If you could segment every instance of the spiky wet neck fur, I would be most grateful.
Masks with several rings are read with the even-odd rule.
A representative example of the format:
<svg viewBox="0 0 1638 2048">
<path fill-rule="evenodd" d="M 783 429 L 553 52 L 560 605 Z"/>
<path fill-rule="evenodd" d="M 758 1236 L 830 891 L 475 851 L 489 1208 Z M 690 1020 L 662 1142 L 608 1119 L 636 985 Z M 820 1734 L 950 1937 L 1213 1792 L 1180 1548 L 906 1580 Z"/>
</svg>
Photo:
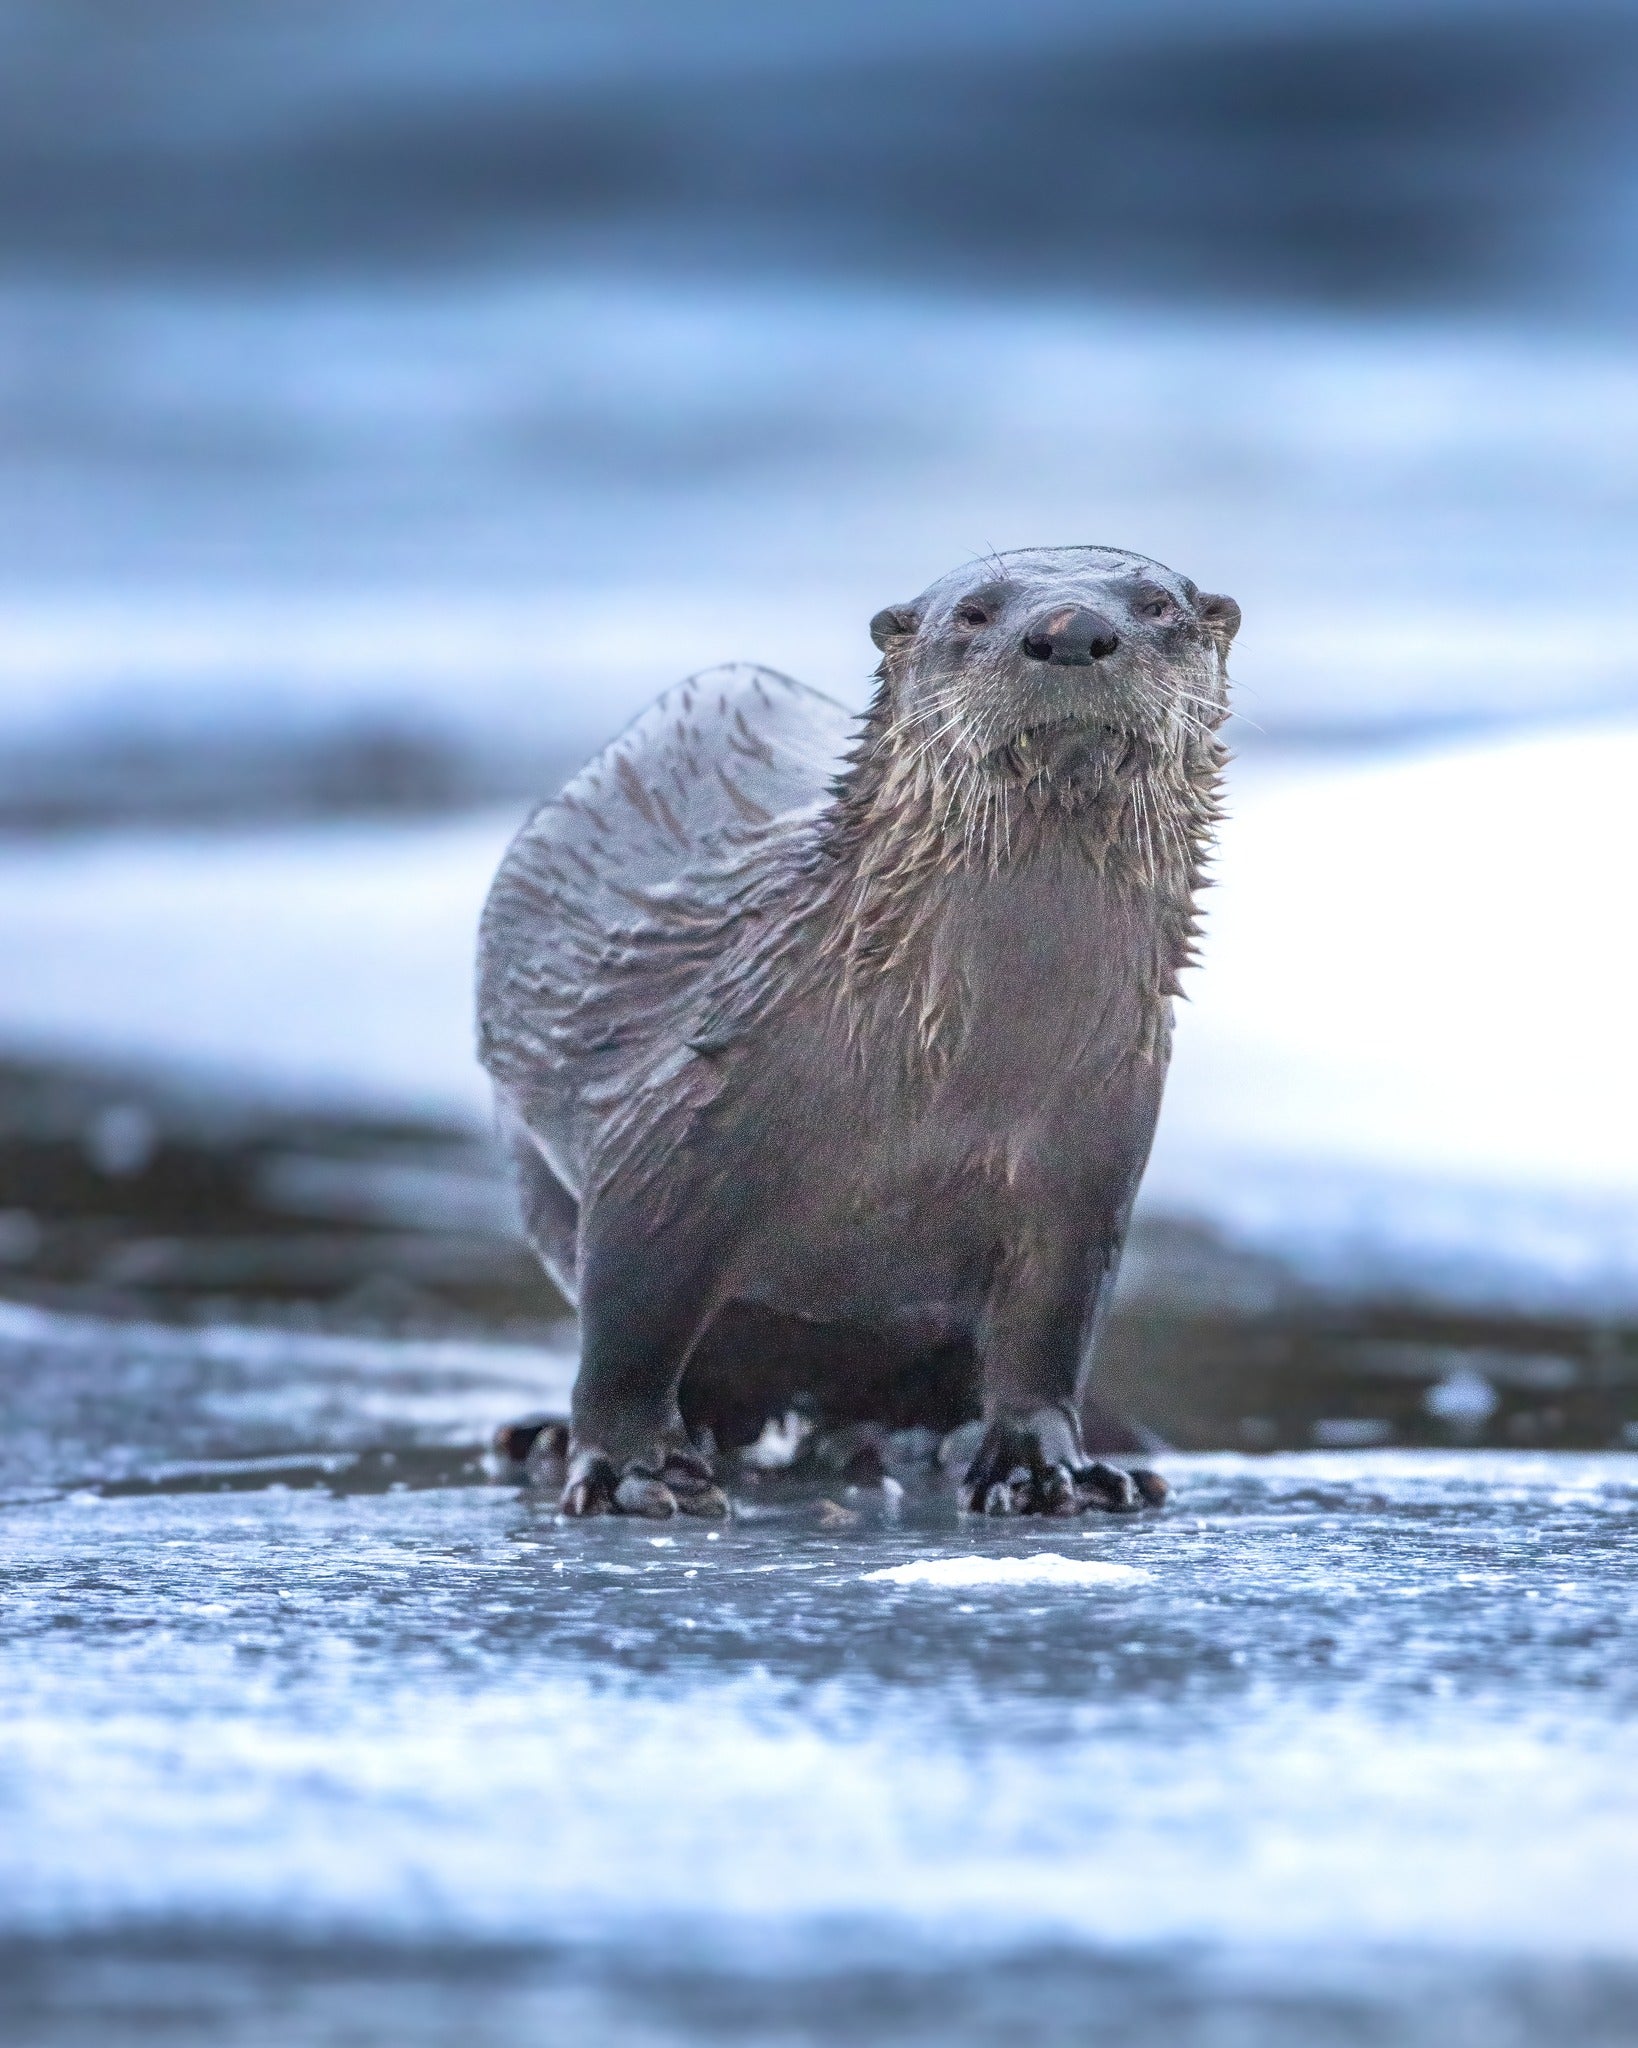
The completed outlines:
<svg viewBox="0 0 1638 2048">
<path fill-rule="evenodd" d="M 930 929 L 955 877 L 981 886 L 1027 864 L 1050 860 L 1122 899 L 1122 926 L 1139 940 L 1133 967 L 1156 1005 L 1178 992 L 1178 976 L 1193 957 L 1199 893 L 1221 809 L 1221 776 L 1228 756 L 1214 729 L 1187 710 L 1133 730 L 1066 719 L 1025 730 L 981 751 L 961 727 L 929 740 L 896 712 L 895 678 L 885 662 L 878 691 L 837 792 L 822 844 L 831 879 L 825 956 L 842 969 L 841 992 L 853 1005 L 867 1007 L 871 987 L 902 973 L 909 1012 L 927 1013 L 929 1000 L 910 986 L 925 976 Z"/>
</svg>

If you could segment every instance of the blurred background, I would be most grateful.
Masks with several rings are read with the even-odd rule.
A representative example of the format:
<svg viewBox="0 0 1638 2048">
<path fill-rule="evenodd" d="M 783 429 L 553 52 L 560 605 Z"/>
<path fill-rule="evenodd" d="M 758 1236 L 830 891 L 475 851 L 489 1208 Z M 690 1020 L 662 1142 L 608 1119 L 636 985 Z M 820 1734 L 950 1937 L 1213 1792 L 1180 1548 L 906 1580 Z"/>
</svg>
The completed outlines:
<svg viewBox="0 0 1638 2048">
<path fill-rule="evenodd" d="M 21 2048 L 289 2048 L 298 2043 L 1160 2043 L 1172 2048 L 1628 2048 L 1637 2035 L 1638 977 L 1631 848 L 1638 773 L 1638 11 L 1580 0 L 0 0 L 0 2036 Z M 521 816 L 661 689 L 704 664 L 756 659 L 863 706 L 871 614 L 987 549 L 1077 541 L 1134 547 L 1241 601 L 1229 825 L 1103 1364 L 1103 1398 L 1180 1455 L 1166 1514 L 974 1525 L 894 1440 L 901 1491 L 836 1467 L 741 1472 L 730 1524 L 559 1523 L 549 1494 L 489 1483 L 494 1425 L 566 1401 L 576 1350 L 567 1308 L 521 1248 L 472 1045 L 471 951 L 487 880 Z"/>
<path fill-rule="evenodd" d="M 299 1323 L 401 1335 L 551 1337 L 565 1311 L 519 1251 L 470 1045 L 470 946 L 486 879 L 523 810 L 671 680 L 720 659 L 758 659 L 862 705 L 871 613 L 985 549 L 1097 540 L 1140 549 L 1241 600 L 1233 818 L 1111 1349 L 1111 1387 L 1140 1420 L 1182 1445 L 1630 1444 L 1638 1415 L 1638 1128 L 1629 825 L 1638 766 L 1632 563 L 1638 538 L 1638 20 L 1626 6 L 1479 0 L 840 0 L 798 11 L 727 0 L 143 0 L 0 0 L 0 1290 L 18 1302 L 136 1320 Z"/>
</svg>

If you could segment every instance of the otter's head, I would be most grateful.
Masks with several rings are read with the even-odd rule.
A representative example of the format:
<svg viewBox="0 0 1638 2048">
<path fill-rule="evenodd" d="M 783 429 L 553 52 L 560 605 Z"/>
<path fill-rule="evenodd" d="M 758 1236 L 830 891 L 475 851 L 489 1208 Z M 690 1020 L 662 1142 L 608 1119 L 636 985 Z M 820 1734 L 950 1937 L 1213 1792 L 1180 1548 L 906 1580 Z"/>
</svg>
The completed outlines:
<svg viewBox="0 0 1638 2048">
<path fill-rule="evenodd" d="M 941 579 L 911 603 L 886 607 L 871 620 L 871 636 L 882 653 L 883 713 L 898 739 L 965 776 L 1072 781 L 1078 770 L 1136 755 L 1178 757 L 1209 745 L 1228 712 L 1226 655 L 1241 618 L 1231 598 L 1201 593 L 1189 579 L 1143 556 L 1103 546 L 1021 550 L 988 558 Z"/>
</svg>

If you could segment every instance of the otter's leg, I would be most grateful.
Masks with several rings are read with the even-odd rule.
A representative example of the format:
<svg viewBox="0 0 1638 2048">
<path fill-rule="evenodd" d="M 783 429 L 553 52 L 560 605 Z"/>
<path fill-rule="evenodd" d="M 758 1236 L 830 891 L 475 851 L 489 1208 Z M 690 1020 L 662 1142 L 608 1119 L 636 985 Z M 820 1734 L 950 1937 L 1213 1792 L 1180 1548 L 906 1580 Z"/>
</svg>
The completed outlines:
<svg viewBox="0 0 1638 2048">
<path fill-rule="evenodd" d="M 572 1304 L 578 1295 L 577 1244 L 579 1220 L 579 1202 L 553 1171 L 525 1128 L 515 1126 L 507 1135 L 525 1234 L 530 1244 L 565 1298 Z"/>
<path fill-rule="evenodd" d="M 715 1485 L 710 1462 L 691 1444 L 678 1407 L 678 1389 L 689 1352 L 714 1309 L 718 1262 L 677 1227 L 658 1233 L 645 1230 L 635 1219 L 592 1214 L 583 1240 L 581 1274 L 582 1357 L 573 1395 L 567 1480 L 560 1500 L 564 1513 L 575 1516 L 614 1512 L 663 1517 L 679 1512 L 717 1516 L 727 1512 L 727 1496 Z"/>
<path fill-rule="evenodd" d="M 1164 1499 L 1164 1483 L 1153 1473 L 1129 1474 L 1088 1457 L 1079 1422 L 1079 1385 L 1114 1260 L 1108 1253 L 1099 1259 L 1092 1287 L 1086 1287 L 1069 1252 L 1045 1259 L 1038 1253 L 1009 1262 L 1001 1271 L 978 1334 L 986 1429 L 962 1481 L 961 1502 L 969 1511 L 997 1515 L 1028 1513 L 1071 1515 L 1092 1507 L 1123 1513 Z"/>
</svg>

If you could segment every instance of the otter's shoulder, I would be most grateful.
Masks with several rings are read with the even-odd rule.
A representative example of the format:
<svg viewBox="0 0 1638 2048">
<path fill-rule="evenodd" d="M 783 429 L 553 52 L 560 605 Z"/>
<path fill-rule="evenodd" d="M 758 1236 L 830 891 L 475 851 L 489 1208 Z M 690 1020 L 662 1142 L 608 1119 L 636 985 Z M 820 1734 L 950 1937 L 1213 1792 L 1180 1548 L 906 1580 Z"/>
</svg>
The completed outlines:
<svg viewBox="0 0 1638 2048">
<path fill-rule="evenodd" d="M 843 763 L 855 720 L 838 702 L 776 671 L 749 664 L 728 664 L 688 678 L 665 692 L 533 815 L 507 858 L 566 865 L 566 875 L 601 872 L 625 889 L 663 884 L 687 869 L 719 859 L 747 835 L 823 799 Z"/>
<path fill-rule="evenodd" d="M 537 818 L 556 840 L 594 839 L 617 849 L 626 878 L 654 882 L 700 858 L 712 858 L 730 841 L 823 798 L 842 763 L 855 722 L 845 708 L 827 696 L 775 671 L 750 664 L 729 664 L 695 675 L 668 690 L 580 772 Z"/>
<path fill-rule="evenodd" d="M 772 847 L 787 827 L 827 801 L 853 739 L 856 722 L 845 706 L 765 667 L 735 664 L 702 672 L 667 691 L 530 818 L 502 861 L 485 910 L 480 945 L 480 1010 L 486 1046 L 498 1048 L 519 1011 L 536 1012 L 586 987 L 659 926 L 686 925 L 729 913 L 763 844 Z"/>
</svg>

